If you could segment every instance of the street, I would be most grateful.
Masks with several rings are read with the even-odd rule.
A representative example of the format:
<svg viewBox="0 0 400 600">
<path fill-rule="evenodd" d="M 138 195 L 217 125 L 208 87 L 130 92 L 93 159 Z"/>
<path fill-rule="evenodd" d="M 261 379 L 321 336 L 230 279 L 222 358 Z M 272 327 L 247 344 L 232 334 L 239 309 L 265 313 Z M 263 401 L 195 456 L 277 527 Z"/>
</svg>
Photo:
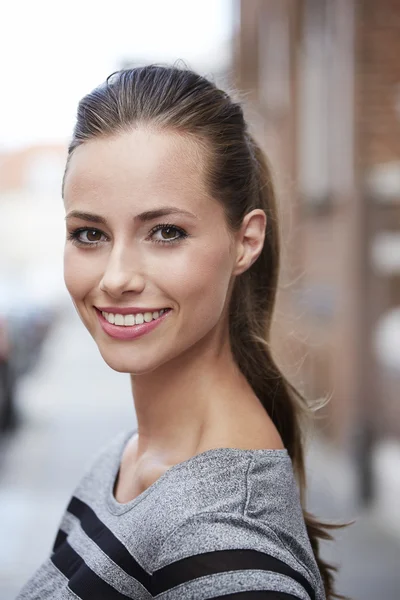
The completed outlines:
<svg viewBox="0 0 400 600">
<path fill-rule="evenodd" d="M 48 555 L 61 517 L 74 487 L 100 447 L 118 432 L 136 426 L 128 376 L 114 372 L 104 363 L 94 343 L 71 308 L 56 325 L 47 342 L 38 368 L 21 382 L 18 397 L 18 409 L 22 423 L 16 433 L 2 441 L 0 467 L 0 596 L 1 600 L 13 600 L 19 590 L 32 573 Z M 310 457 L 311 487 L 309 497 L 309 509 L 316 512 L 320 518 L 345 520 L 357 517 L 357 524 L 337 533 L 337 544 L 324 547 L 324 554 L 340 566 L 337 591 L 350 596 L 354 600 L 398 600 L 400 596 L 400 540 L 381 530 L 378 517 L 371 514 L 358 515 L 351 503 L 346 476 L 335 473 L 333 468 L 328 470 L 322 449 L 314 449 Z"/>
</svg>

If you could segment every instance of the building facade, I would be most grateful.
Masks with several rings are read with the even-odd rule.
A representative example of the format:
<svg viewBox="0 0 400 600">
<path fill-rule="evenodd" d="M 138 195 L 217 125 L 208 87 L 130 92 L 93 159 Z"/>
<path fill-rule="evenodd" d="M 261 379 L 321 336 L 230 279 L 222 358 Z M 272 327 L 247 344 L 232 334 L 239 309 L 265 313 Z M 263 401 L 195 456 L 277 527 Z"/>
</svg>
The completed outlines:
<svg viewBox="0 0 400 600">
<path fill-rule="evenodd" d="M 400 0 L 241 0 L 239 26 L 235 40 L 235 83 L 244 93 L 248 114 L 255 134 L 270 158 L 277 186 L 282 223 L 283 267 L 274 328 L 275 345 L 282 366 L 294 382 L 313 398 L 332 397 L 321 412 L 320 428 L 335 443 L 365 455 L 374 440 L 385 435 L 400 437 L 400 357 L 393 359 L 394 369 L 385 366 L 377 341 L 380 325 L 400 304 L 400 60 Z M 395 352 L 398 321 L 393 317 L 391 353 Z"/>
</svg>

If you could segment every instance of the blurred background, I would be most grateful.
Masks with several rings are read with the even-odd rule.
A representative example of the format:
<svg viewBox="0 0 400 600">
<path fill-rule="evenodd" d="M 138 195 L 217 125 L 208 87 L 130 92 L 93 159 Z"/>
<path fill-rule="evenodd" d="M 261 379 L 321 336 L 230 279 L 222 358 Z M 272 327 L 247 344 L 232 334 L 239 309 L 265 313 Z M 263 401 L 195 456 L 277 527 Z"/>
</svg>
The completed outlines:
<svg viewBox="0 0 400 600">
<path fill-rule="evenodd" d="M 238 89 L 254 133 L 267 152 L 274 171 L 278 193 L 283 245 L 282 273 L 273 336 L 278 361 L 292 381 L 312 399 L 331 397 L 310 431 L 307 458 L 309 482 L 308 508 L 324 519 L 340 522 L 355 519 L 355 524 L 335 534 L 335 543 L 323 544 L 322 553 L 338 566 L 337 591 L 355 600 L 400 599 L 400 23 L 400 0 L 181 0 L 155 1 L 115 0 L 111 6 L 91 0 L 16 2 L 0 5 L 0 61 L 2 80 L 0 123 L 0 600 L 12 600 L 30 575 L 49 554 L 58 524 L 73 489 L 99 448 L 122 429 L 135 427 L 135 417 L 128 376 L 110 371 L 74 311 L 63 283 L 64 214 L 60 189 L 67 148 L 79 99 L 117 69 L 156 61 L 169 63 L 179 59 L 227 89 Z"/>
</svg>

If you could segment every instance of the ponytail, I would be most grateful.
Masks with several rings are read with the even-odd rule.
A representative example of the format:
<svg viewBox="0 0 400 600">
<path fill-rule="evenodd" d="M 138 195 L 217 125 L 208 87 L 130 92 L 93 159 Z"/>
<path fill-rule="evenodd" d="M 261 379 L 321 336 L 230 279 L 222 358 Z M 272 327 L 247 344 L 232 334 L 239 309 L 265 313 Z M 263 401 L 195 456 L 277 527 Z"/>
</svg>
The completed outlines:
<svg viewBox="0 0 400 600">
<path fill-rule="evenodd" d="M 332 540 L 332 535 L 327 531 L 346 526 L 320 522 L 311 514 L 304 509 L 305 499 L 306 480 L 302 432 L 307 421 L 315 409 L 311 408 L 300 392 L 287 380 L 274 361 L 270 348 L 269 337 L 278 283 L 279 265 L 279 233 L 276 220 L 276 202 L 269 168 L 263 152 L 251 137 L 248 143 L 257 167 L 254 183 L 258 190 L 258 208 L 262 208 L 267 214 L 267 228 L 264 246 L 261 254 L 253 265 L 236 280 L 233 290 L 230 306 L 230 336 L 232 349 L 236 362 L 275 425 L 292 460 L 295 475 L 298 483 L 306 528 L 314 554 L 324 585 L 327 600 L 345 597 L 335 594 L 334 589 L 333 571 L 337 571 L 337 567 L 331 565 L 321 559 L 319 551 L 319 543 L 321 539 Z"/>
</svg>

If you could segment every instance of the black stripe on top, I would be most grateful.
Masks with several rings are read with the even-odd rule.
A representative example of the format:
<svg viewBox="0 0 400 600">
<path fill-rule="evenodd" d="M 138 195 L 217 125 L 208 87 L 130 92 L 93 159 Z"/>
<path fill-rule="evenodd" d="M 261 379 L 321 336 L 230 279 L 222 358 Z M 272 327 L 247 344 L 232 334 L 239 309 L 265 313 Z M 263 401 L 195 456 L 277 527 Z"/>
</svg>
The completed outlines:
<svg viewBox="0 0 400 600">
<path fill-rule="evenodd" d="M 83 600 L 98 600 L 102 599 L 106 600 L 126 600 L 127 596 L 119 592 L 113 587 L 102 579 L 89 568 L 84 561 L 74 550 L 66 540 L 63 545 L 51 556 L 51 560 L 56 567 L 69 579 L 68 586 L 76 595 L 79 598 Z"/>
<path fill-rule="evenodd" d="M 61 529 L 59 529 L 53 547 L 52 552 L 56 551 L 57 550 L 59 546 L 61 546 L 63 542 L 67 539 L 67 533 L 66 533 Z"/>
<path fill-rule="evenodd" d="M 239 592 L 222 596 L 215 597 L 213 600 L 300 600 L 296 595 L 296 597 L 291 594 L 283 592 L 269 591 L 246 591 L 244 592 Z"/>
<path fill-rule="evenodd" d="M 158 570 L 153 573 L 152 594 L 156 595 L 197 578 L 205 576 L 230 571 L 253 570 L 251 569 L 270 571 L 290 577 L 302 586 L 312 600 L 316 599 L 314 590 L 306 578 L 301 574 L 282 561 L 272 556 L 255 550 L 233 549 L 229 550 L 216 551 L 194 555 L 177 561 Z"/>
<path fill-rule="evenodd" d="M 80 520 L 82 528 L 89 537 L 120 567 L 128 574 L 139 581 L 145 587 L 149 590 L 150 584 L 150 574 L 145 571 L 141 566 L 129 552 L 122 542 L 110 531 L 89 506 L 77 498 L 73 496 L 67 510 Z"/>
<path fill-rule="evenodd" d="M 122 542 L 113 534 L 97 516 L 93 510 L 87 504 L 73 496 L 67 508 L 68 512 L 78 518 L 82 528 L 89 538 L 94 541 L 99 548 L 114 562 L 129 575 L 134 578 L 139 582 L 149 591 L 150 585 L 151 575 L 145 570 L 141 566 L 129 552 Z M 62 530 L 59 530 L 54 545 L 54 552 L 57 553 L 63 548 L 63 544 L 66 540 L 67 536 Z"/>
</svg>

